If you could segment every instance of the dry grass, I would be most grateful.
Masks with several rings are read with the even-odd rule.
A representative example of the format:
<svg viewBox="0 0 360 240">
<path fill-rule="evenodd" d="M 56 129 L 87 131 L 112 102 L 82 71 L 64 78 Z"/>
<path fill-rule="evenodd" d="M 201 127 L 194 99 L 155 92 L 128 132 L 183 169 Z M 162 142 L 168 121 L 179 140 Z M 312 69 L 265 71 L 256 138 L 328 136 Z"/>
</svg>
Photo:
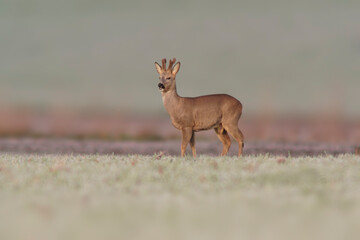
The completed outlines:
<svg viewBox="0 0 360 240">
<path fill-rule="evenodd" d="M 77 156 L 67 155 L 28 155 L 0 154 L 0 239 L 127 239 L 131 238 L 148 239 L 224 239 L 356 239 L 359 233 L 360 201 L 360 157 L 353 155 L 291 158 L 264 156 L 249 156 L 239 159 L 235 157 L 221 158 L 217 157 L 201 156 L 195 161 L 190 158 L 184 159 L 160 154 L 152 156 L 120 156 L 110 155 L 106 156 L 88 155 Z"/>
</svg>

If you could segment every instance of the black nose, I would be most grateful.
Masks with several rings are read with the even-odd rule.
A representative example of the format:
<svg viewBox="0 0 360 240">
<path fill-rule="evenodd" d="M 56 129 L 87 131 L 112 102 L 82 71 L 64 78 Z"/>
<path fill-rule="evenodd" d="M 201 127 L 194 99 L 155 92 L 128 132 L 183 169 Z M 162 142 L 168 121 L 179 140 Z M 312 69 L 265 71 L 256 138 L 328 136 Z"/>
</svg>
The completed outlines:
<svg viewBox="0 0 360 240">
<path fill-rule="evenodd" d="M 161 83 L 159 83 L 158 86 L 159 89 L 165 89 L 165 86 Z"/>
</svg>

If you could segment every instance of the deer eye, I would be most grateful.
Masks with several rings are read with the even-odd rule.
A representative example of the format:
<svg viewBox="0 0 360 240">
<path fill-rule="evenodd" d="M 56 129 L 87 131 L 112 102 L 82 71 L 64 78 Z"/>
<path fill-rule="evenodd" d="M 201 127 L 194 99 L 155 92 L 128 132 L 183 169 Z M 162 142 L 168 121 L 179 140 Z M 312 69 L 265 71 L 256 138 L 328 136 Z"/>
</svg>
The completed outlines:
<svg viewBox="0 0 360 240">
<path fill-rule="evenodd" d="M 166 80 L 170 80 L 171 78 L 172 77 L 167 77 Z"/>
</svg>

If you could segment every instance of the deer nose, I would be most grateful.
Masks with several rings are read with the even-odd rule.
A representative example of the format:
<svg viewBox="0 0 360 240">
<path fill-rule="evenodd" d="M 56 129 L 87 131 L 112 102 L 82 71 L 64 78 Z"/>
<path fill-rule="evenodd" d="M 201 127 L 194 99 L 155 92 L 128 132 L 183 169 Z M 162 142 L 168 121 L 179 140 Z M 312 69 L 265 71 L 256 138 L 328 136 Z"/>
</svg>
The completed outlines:
<svg viewBox="0 0 360 240">
<path fill-rule="evenodd" d="M 165 88 L 164 84 L 160 83 L 158 85 L 159 90 L 160 89 L 165 89 Z"/>
</svg>

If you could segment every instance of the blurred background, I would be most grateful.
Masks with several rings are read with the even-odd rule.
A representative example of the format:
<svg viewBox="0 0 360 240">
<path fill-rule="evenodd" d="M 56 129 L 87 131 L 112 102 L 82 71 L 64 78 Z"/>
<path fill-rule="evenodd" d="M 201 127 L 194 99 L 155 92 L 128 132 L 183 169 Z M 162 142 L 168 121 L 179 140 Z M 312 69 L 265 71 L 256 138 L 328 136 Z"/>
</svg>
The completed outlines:
<svg viewBox="0 0 360 240">
<path fill-rule="evenodd" d="M 248 140 L 259 139 L 285 141 L 338 141 L 360 143 L 360 2 L 355 0 L 341 1 L 310 0 L 294 1 L 273 0 L 245 1 L 169 1 L 155 0 L 151 1 L 19 0 L 0 0 L 0 49 L 0 136 L 29 136 L 88 137 L 118 139 L 158 139 L 175 138 L 180 135 L 172 126 L 163 106 L 157 86 L 158 77 L 154 67 L 154 61 L 175 57 L 182 63 L 177 79 L 178 91 L 181 96 L 195 96 L 214 93 L 227 93 L 239 99 L 244 105 L 243 116 L 239 124 Z M 216 137 L 212 132 L 199 137 Z"/>
</svg>

